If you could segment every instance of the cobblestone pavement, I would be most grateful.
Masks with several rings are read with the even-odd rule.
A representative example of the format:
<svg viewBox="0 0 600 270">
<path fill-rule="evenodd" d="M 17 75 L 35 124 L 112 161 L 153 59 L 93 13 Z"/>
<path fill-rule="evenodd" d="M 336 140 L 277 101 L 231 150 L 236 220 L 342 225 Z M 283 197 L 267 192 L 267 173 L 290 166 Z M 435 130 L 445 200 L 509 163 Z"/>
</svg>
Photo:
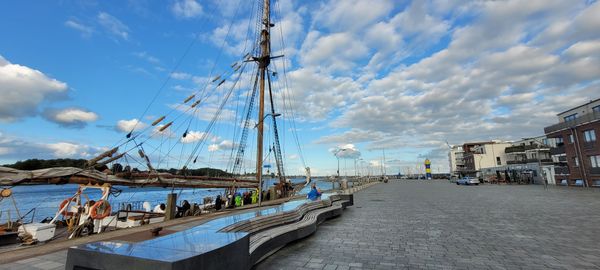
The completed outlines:
<svg viewBox="0 0 600 270">
<path fill-rule="evenodd" d="M 444 181 L 429 181 L 404 180 L 374 186 L 355 194 L 355 205 L 346 209 L 342 216 L 323 223 L 313 235 L 285 247 L 258 265 L 256 269 L 416 269 L 600 269 L 600 189 L 590 189 L 559 187 L 550 187 L 547 191 L 541 186 L 496 185 L 460 186 Z"/>
</svg>

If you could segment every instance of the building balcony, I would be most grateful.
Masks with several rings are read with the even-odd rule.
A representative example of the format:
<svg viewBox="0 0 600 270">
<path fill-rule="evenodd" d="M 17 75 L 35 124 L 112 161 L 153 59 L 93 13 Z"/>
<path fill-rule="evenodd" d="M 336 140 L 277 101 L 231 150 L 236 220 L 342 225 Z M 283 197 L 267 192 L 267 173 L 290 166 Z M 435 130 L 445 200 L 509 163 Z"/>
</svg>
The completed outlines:
<svg viewBox="0 0 600 270">
<path fill-rule="evenodd" d="M 545 158 L 540 159 L 536 158 L 531 158 L 533 159 L 527 159 L 526 163 L 551 163 L 553 162 L 552 159 L 543 159 Z"/>
<path fill-rule="evenodd" d="M 531 159 L 513 160 L 507 160 L 507 164 L 511 165 L 516 164 L 521 164 L 540 163 L 553 163 L 553 160 L 551 159 L 540 159 L 535 158 Z"/>
<path fill-rule="evenodd" d="M 564 145 L 560 145 L 560 146 L 550 148 L 550 154 L 553 155 L 565 154 L 565 147 Z"/>
<path fill-rule="evenodd" d="M 516 164 L 525 164 L 526 162 L 526 160 L 507 160 L 507 164 L 511 165 Z"/>
<path fill-rule="evenodd" d="M 567 167 L 554 167 L 554 171 L 556 175 L 567 175 L 571 174 L 569 172 L 569 168 Z"/>
<path fill-rule="evenodd" d="M 531 150 L 539 148 L 541 148 L 537 145 L 519 145 L 515 146 L 512 146 L 508 147 L 505 149 L 505 153 L 519 153 L 524 152 L 527 150 Z"/>
<path fill-rule="evenodd" d="M 549 134 L 560 130 L 576 127 L 589 122 L 600 120 L 600 112 L 592 112 L 594 113 L 589 113 L 581 116 L 570 121 L 567 121 L 555 124 L 544 128 L 544 130 L 545 134 Z"/>
</svg>

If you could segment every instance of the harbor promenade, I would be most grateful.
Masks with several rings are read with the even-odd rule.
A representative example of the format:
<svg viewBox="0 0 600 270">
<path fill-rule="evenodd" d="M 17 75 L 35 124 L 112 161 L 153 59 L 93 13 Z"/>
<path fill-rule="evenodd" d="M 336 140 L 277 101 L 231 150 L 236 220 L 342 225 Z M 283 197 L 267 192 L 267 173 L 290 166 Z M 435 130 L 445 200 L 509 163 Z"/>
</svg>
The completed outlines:
<svg viewBox="0 0 600 270">
<path fill-rule="evenodd" d="M 330 270 L 359 269 L 600 269 L 600 190 L 562 187 L 549 187 L 547 191 L 540 185 L 499 185 L 460 186 L 444 181 L 394 180 L 387 184 L 380 184 L 356 193 L 354 199 L 354 206 L 347 209 L 343 216 L 323 223 L 314 235 L 285 247 L 258 265 L 255 269 L 326 269 Z"/>
</svg>

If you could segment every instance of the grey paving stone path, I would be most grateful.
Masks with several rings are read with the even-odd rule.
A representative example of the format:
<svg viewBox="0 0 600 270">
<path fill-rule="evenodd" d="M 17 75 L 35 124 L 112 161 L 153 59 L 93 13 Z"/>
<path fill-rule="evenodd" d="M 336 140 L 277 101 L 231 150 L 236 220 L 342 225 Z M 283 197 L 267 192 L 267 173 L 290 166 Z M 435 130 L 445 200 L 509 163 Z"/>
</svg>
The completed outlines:
<svg viewBox="0 0 600 270">
<path fill-rule="evenodd" d="M 324 222 L 312 236 L 288 245 L 258 265 L 256 269 L 433 269 L 600 269 L 600 189 L 591 189 L 552 187 L 546 190 L 536 185 L 527 186 L 507 185 L 457 186 L 446 181 L 429 181 L 404 180 L 374 186 L 355 194 L 355 205 L 347 209 L 341 217 Z"/>
</svg>

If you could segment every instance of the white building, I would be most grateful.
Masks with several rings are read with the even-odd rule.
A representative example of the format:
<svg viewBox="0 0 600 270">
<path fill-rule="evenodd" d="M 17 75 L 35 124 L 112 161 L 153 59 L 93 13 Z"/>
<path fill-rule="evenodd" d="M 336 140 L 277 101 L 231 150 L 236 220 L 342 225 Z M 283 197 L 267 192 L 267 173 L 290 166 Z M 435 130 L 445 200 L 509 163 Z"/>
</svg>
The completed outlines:
<svg viewBox="0 0 600 270">
<path fill-rule="evenodd" d="M 460 171 L 460 175 L 478 175 L 481 169 L 507 165 L 507 157 L 505 151 L 506 147 L 511 147 L 512 143 L 494 140 L 493 141 L 479 142 L 473 142 L 462 144 L 463 151 L 464 169 Z"/>
<path fill-rule="evenodd" d="M 451 147 L 448 156 L 449 156 L 450 174 L 452 176 L 458 176 L 460 171 L 464 170 L 465 163 L 464 162 L 464 158 L 463 153 L 464 155 L 463 146 L 461 145 L 456 145 Z"/>
</svg>

